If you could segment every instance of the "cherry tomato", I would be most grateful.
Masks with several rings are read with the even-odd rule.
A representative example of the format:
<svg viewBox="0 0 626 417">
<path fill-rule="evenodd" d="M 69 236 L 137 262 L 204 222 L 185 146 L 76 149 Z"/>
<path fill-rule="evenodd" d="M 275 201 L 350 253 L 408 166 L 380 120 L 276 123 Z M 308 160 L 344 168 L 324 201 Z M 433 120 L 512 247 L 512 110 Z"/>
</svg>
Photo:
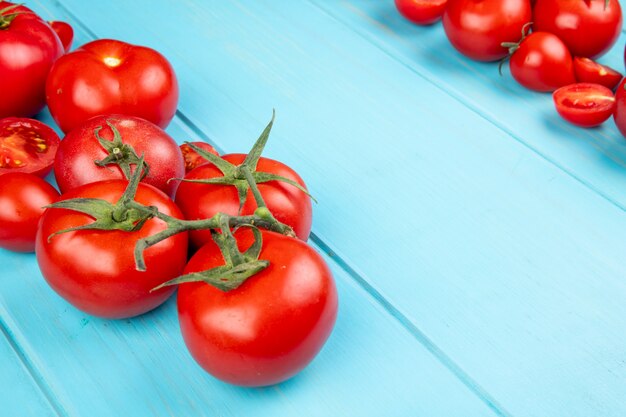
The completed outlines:
<svg viewBox="0 0 626 417">
<path fill-rule="evenodd" d="M 507 56 L 507 49 L 501 46 L 502 42 L 514 42 L 520 39 L 523 26 L 531 20 L 531 7 L 528 0 L 449 0 L 443 16 L 443 24 L 446 35 L 453 46 L 459 51 L 470 58 L 481 61 L 495 61 Z"/>
<path fill-rule="evenodd" d="M 591 127 L 600 125 L 612 115 L 615 107 L 615 98 L 612 91 L 606 87 L 598 84 L 586 83 L 576 83 L 559 88 L 553 94 L 553 99 L 558 113 L 566 120 L 573 124 L 583 127 Z"/>
<path fill-rule="evenodd" d="M 180 326 L 184 340 L 194 359 L 210 374 L 229 383 L 246 386 L 261 386 L 275 384 L 292 377 L 312 361 L 330 335 L 336 319 L 338 304 L 337 292 L 330 270 L 317 252 L 301 241 L 271 232 L 262 231 L 263 242 L 260 258 L 270 262 L 268 267 L 245 281 L 241 286 L 234 290 L 223 292 L 203 282 L 184 283 L 179 286 L 177 300 Z M 192 258 L 185 269 L 185 273 L 198 272 L 225 264 L 217 245 L 210 243 L 201 248 Z M 253 240 L 250 230 L 240 230 L 235 235 L 241 250 L 250 246 Z"/>
<path fill-rule="evenodd" d="M 167 126 L 175 114 L 179 94 L 178 85 L 172 66 L 161 54 L 150 48 L 137 46 L 114 40 L 103 39 L 88 43 L 59 59 L 52 68 L 46 84 L 46 95 L 51 114 L 62 130 L 67 132 L 75 128 L 91 117 L 104 114 L 118 113 L 144 118 L 163 128 Z"/>
<path fill-rule="evenodd" d="M 145 250 L 146 272 L 136 271 L 133 251 L 138 240 L 155 234 L 167 228 L 165 223 L 155 218 L 148 220 L 138 231 L 120 231 L 82 230 L 63 233 L 49 238 L 55 232 L 92 223 L 94 218 L 80 212 L 54 208 L 44 211 L 36 239 L 36 253 L 39 266 L 45 279 L 58 294 L 80 310 L 99 317 L 116 318 L 132 317 L 147 312 L 164 302 L 173 292 L 175 288 L 167 287 L 151 292 L 152 288 L 181 274 L 187 259 L 187 234 L 182 233 L 171 237 Z M 62 195 L 61 200 L 76 198 L 95 198 L 114 203 L 120 198 L 128 184 L 126 180 L 110 180 L 87 184 Z M 178 218 L 182 218 L 180 211 L 164 193 L 149 185 L 140 183 L 134 200 L 147 206 L 156 206 L 160 212 Z"/>
<path fill-rule="evenodd" d="M 38 222 L 44 210 L 44 206 L 51 204 L 59 197 L 59 192 L 43 179 L 32 174 L 17 172 L 11 172 L 2 176 L 0 182 L 0 247 L 18 252 L 33 252 L 35 248 L 35 239 Z"/>
<path fill-rule="evenodd" d="M 603 85 L 611 90 L 615 88 L 622 78 L 622 74 L 615 70 L 607 66 L 598 63 L 586 57 L 575 57 L 573 62 L 575 77 L 578 82 L 590 83 Z"/>
<path fill-rule="evenodd" d="M 433 24 L 441 19 L 448 0 L 395 0 L 395 4 L 399 12 L 407 19 L 416 24 L 425 25 Z"/>
<path fill-rule="evenodd" d="M 107 152 L 98 140 L 95 133 L 97 129 L 100 136 L 110 142 L 114 137 L 114 132 L 107 122 L 117 129 L 124 143 L 131 146 L 139 158 L 142 154 L 150 168 L 149 173 L 142 181 L 160 189 L 169 195 L 173 195 L 176 185 L 176 181 L 168 181 L 172 178 L 182 178 L 184 174 L 184 162 L 178 146 L 174 140 L 165 132 L 157 126 L 145 120 L 136 117 L 119 115 L 96 116 L 66 135 L 59 147 L 54 167 L 55 177 L 62 193 L 84 184 L 108 179 L 125 178 L 122 169 L 116 165 L 98 166 L 93 161 L 100 161 L 107 157 Z"/>
<path fill-rule="evenodd" d="M 511 56 L 509 65 L 511 73 L 517 82 L 529 89 L 544 92 L 553 91 L 558 88 L 575 82 L 572 58 L 564 43 L 554 34 L 543 32 L 533 32 L 522 40 L 519 46 Z"/>
<path fill-rule="evenodd" d="M 74 32 L 72 26 L 68 23 L 61 21 L 50 21 L 49 23 L 59 38 L 63 46 L 65 52 L 69 52 L 70 49 L 73 42 Z"/>
<path fill-rule="evenodd" d="M 180 145 L 180 149 L 184 159 L 185 165 L 185 172 L 187 173 L 199 166 L 205 164 L 209 162 L 195 151 L 187 144 Z M 215 155 L 220 155 L 214 147 L 209 144 L 205 142 L 190 142 L 194 145 L 206 151 Z"/>
<path fill-rule="evenodd" d="M 0 89 L 2 96 L 0 103 L 0 118 L 11 116 L 21 117 L 35 115 L 45 106 L 45 86 L 46 78 L 54 61 L 64 53 L 63 47 L 57 35 L 51 27 L 31 10 L 23 6 L 17 6 L 12 3 L 0 1 Z"/>
<path fill-rule="evenodd" d="M 610 0 L 605 8 L 605 0 L 537 0 L 533 10 L 533 30 L 554 33 L 563 41 L 574 56 L 595 58 L 607 52 L 616 41 L 621 30 L 622 22 L 622 14 L 620 5 L 618 0 Z"/>
<path fill-rule="evenodd" d="M 237 216 L 239 209 L 239 200 L 236 188 L 231 185 L 207 184 L 181 181 L 174 199 L 188 220 L 209 218 L 219 212 Z M 292 227 L 299 238 L 306 241 L 310 233 L 312 220 L 312 210 L 310 198 L 302 191 L 291 185 L 277 180 L 265 183 L 258 184 L 259 190 L 268 208 L 276 219 Z M 305 187 L 304 183 L 298 174 L 285 164 L 268 158 L 260 157 L 256 171 L 273 173 L 290 179 Z M 222 177 L 222 173 L 212 164 L 204 164 L 194 169 L 184 177 L 188 180 Z M 189 234 L 195 247 L 199 247 L 212 240 L 211 236 L 209 231 L 193 231 Z M 241 215 L 252 215 L 257 206 L 251 192 L 249 190 Z M 227 161 L 237 165 L 241 164 L 247 155 L 241 154 L 228 154 L 221 157 Z"/>
<path fill-rule="evenodd" d="M 48 174 L 51 170 L 60 140 L 57 134 L 49 127 L 43 123 L 33 119 L 10 117 L 8 118 L 0 119 L 0 176 L 10 172 L 18 172 L 31 173 L 42 177 Z"/>
<path fill-rule="evenodd" d="M 615 95 L 615 110 L 613 115 L 615 123 L 622 135 L 626 137 L 626 78 L 624 78 L 617 87 Z"/>
</svg>

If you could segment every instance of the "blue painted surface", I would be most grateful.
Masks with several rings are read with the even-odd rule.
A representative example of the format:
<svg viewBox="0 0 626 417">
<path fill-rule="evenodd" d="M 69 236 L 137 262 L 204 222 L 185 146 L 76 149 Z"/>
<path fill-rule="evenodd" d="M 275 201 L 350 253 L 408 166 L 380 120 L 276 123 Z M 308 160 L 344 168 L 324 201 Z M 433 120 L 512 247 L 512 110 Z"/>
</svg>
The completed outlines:
<svg viewBox="0 0 626 417">
<path fill-rule="evenodd" d="M 550 96 L 524 91 L 493 65 L 470 62 L 448 46 L 441 27 L 417 28 L 399 18 L 390 0 L 260 2 L 247 0 L 168 3 L 164 1 L 96 2 L 45 0 L 29 5 L 47 17 L 68 20 L 77 28 L 77 45 L 97 37 L 111 37 L 156 48 L 173 62 L 181 85 L 180 113 L 168 130 L 177 141 L 204 138 L 225 152 L 246 150 L 276 107 L 278 118 L 266 155 L 285 161 L 300 173 L 320 203 L 315 206 L 312 245 L 325 254 L 338 283 L 341 307 L 337 327 L 320 356 L 300 375 L 287 383 L 264 389 L 240 389 L 219 382 L 202 372 L 187 355 L 179 335 L 173 299 L 152 313 L 131 320 L 107 321 L 85 316 L 56 296 L 42 280 L 33 256 L 0 252 L 0 318 L 6 330 L 0 342 L 0 363 L 10 377 L 1 378 L 0 403 L 15 411 L 15 398 L 32 398 L 33 408 L 15 415 L 106 416 L 230 415 L 481 416 L 622 416 L 626 414 L 626 270 L 625 265 L 626 143 L 611 122 L 598 129 L 582 130 L 563 123 L 553 110 Z M 622 70 L 623 36 L 602 62 Z M 6 387 L 18 380 L 18 395 L 10 396 Z"/>
</svg>

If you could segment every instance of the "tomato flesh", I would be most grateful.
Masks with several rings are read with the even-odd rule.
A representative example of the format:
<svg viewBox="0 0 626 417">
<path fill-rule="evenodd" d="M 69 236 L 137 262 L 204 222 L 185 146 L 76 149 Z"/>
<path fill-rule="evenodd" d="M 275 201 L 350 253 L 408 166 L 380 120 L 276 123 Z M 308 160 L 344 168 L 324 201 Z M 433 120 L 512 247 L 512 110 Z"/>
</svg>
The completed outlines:
<svg viewBox="0 0 626 417">
<path fill-rule="evenodd" d="M 574 57 L 574 70 L 577 81 L 581 83 L 593 83 L 602 85 L 613 90 L 622 79 L 622 74 L 614 69 L 596 62 L 586 57 Z"/>
<path fill-rule="evenodd" d="M 398 10 L 405 18 L 414 23 L 421 25 L 427 25 L 435 23 L 441 19 L 445 9 L 448 0 L 395 0 L 395 4 Z"/>
<path fill-rule="evenodd" d="M 58 136 L 51 128 L 36 120 L 32 119 L 11 117 L 0 120 L 0 175 L 10 172 L 17 172 L 30 173 L 40 176 L 45 176 L 50 172 L 60 140 Z"/>
<path fill-rule="evenodd" d="M 577 83 L 560 88 L 553 93 L 553 97 L 557 111 L 565 120 L 575 125 L 583 127 L 593 127 L 599 125 L 608 119 L 613 113 L 615 106 L 615 99 L 611 90 L 604 86 L 598 84 L 584 83 Z"/>
<path fill-rule="evenodd" d="M 187 144 L 181 144 L 180 148 L 185 164 L 185 172 L 187 173 L 199 166 L 205 164 L 210 162 L 195 151 Z M 218 156 L 219 154 L 215 148 L 209 144 L 205 142 L 190 142 L 195 146 L 200 148 L 207 152 Z"/>
</svg>

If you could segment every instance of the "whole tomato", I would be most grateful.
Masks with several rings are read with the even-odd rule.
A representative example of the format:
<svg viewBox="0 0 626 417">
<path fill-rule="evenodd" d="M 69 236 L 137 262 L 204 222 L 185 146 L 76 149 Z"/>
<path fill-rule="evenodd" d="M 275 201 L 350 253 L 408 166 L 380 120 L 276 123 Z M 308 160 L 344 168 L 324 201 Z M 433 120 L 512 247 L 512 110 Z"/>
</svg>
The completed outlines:
<svg viewBox="0 0 626 417">
<path fill-rule="evenodd" d="M 31 173 L 42 177 L 48 174 L 52 168 L 60 140 L 56 132 L 46 125 L 38 120 L 26 118 L 9 117 L 0 119 L 0 175 L 13 172 Z"/>
<path fill-rule="evenodd" d="M 175 114 L 179 93 L 177 80 L 172 66 L 160 53 L 147 47 L 137 46 L 115 40 L 104 39 L 88 43 L 59 59 L 52 68 L 46 84 L 46 97 L 51 114 L 61 129 L 65 132 L 72 130 L 93 116 L 116 113 L 141 117 L 163 128 L 167 126 Z"/>
<path fill-rule="evenodd" d="M 35 239 L 38 222 L 44 211 L 44 206 L 51 204 L 59 197 L 58 191 L 40 177 L 26 173 L 16 172 L 3 175 L 0 181 L 0 247 L 18 252 L 32 252 L 35 248 Z"/>
<path fill-rule="evenodd" d="M 302 241 L 271 232 L 262 231 L 263 242 L 259 258 L 271 262 L 267 268 L 249 278 L 238 288 L 225 292 L 203 282 L 184 283 L 179 286 L 177 300 L 180 326 L 184 340 L 194 359 L 210 374 L 229 383 L 246 386 L 261 386 L 275 384 L 292 377 L 312 361 L 330 335 L 336 319 L 338 304 L 336 288 L 330 271 L 320 255 Z M 216 243 L 210 242 L 199 250 L 192 258 L 185 269 L 186 274 L 224 265 L 224 260 Z M 252 233 L 247 229 L 235 232 L 240 250 L 250 247 L 253 241 Z"/>
<path fill-rule="evenodd" d="M 64 52 L 63 46 L 57 35 L 50 25 L 26 7 L 7 2 L 0 1 L 0 90 L 2 94 L 0 101 L 0 118 L 11 116 L 23 117 L 35 115 L 45 106 L 45 82 L 52 65 Z"/>
<path fill-rule="evenodd" d="M 176 181 L 168 181 L 172 178 L 182 178 L 185 172 L 184 163 L 179 147 L 173 139 L 159 127 L 141 118 L 119 115 L 106 115 L 92 118 L 66 135 L 59 147 L 54 165 L 55 176 L 60 189 L 63 193 L 71 189 L 90 182 L 126 177 L 120 167 L 115 165 L 99 166 L 93 161 L 103 161 L 109 155 L 96 136 L 111 142 L 115 136 L 114 128 L 119 134 L 123 143 L 131 147 L 137 157 L 144 156 L 146 162 L 149 166 L 149 173 L 141 180 L 160 189 L 169 195 L 173 195 L 176 185 Z M 126 156 L 132 149 L 124 148 L 117 154 Z"/>
<path fill-rule="evenodd" d="M 443 14 L 448 0 L 395 0 L 395 4 L 397 9 L 405 18 L 414 23 L 421 25 L 427 25 L 432 24 L 440 20 Z"/>
<path fill-rule="evenodd" d="M 564 43 L 554 34 L 543 32 L 533 32 L 522 40 L 518 47 L 511 55 L 509 64 L 511 73 L 517 82 L 529 89 L 542 92 L 553 91 L 560 87 L 576 82 L 574 74 L 572 57 Z"/>
<path fill-rule="evenodd" d="M 574 56 L 594 58 L 606 53 L 616 41 L 621 30 L 622 24 L 622 16 L 621 7 L 618 0 L 610 0 L 606 6 L 604 0 L 537 0 L 533 9 L 533 27 L 535 31 L 549 32 L 555 34 L 563 41 Z"/>
<path fill-rule="evenodd" d="M 530 22 L 532 17 L 531 6 L 529 0 L 449 0 L 443 15 L 443 24 L 446 35 L 453 46 L 459 51 L 470 58 L 480 61 L 493 61 L 501 59 L 507 56 L 507 49 L 500 45 L 505 42 L 516 41 L 520 39 L 523 26 Z"/>
<path fill-rule="evenodd" d="M 239 209 L 239 199 L 236 187 L 232 185 L 211 184 L 183 181 L 179 184 L 175 200 L 188 220 L 203 219 L 209 218 L 219 212 L 237 216 Z M 312 220 L 312 210 L 310 198 L 307 194 L 292 185 L 279 181 L 271 181 L 257 185 L 268 208 L 277 220 L 292 227 L 298 238 L 306 241 L 310 233 Z M 296 172 L 286 165 L 278 161 L 267 158 L 261 157 L 257 166 L 257 171 L 270 173 L 282 176 L 292 180 L 305 187 L 304 182 Z M 214 164 L 204 164 L 192 170 L 185 176 L 185 180 L 197 180 L 221 177 L 222 173 Z M 194 246 L 199 247 L 208 242 L 212 241 L 210 231 L 191 231 L 190 236 Z M 245 215 L 253 214 L 257 206 L 250 190 L 240 214 Z M 240 164 L 245 160 L 246 154 L 228 154 L 221 157 L 234 165 Z"/>
<path fill-rule="evenodd" d="M 624 137 L 626 137 L 626 76 L 620 83 L 616 89 L 615 98 L 615 110 L 613 114 L 615 124 Z"/>
<path fill-rule="evenodd" d="M 167 287 L 151 292 L 151 289 L 181 274 L 187 259 L 187 233 L 179 233 L 147 249 L 144 253 L 147 270 L 141 272 L 136 269 L 133 251 L 138 240 L 155 234 L 166 229 L 166 223 L 156 218 L 147 220 L 138 231 L 103 230 L 77 230 L 50 236 L 60 231 L 93 223 L 94 219 L 89 215 L 67 209 L 51 208 L 44 211 L 36 239 L 36 252 L 38 264 L 45 279 L 60 296 L 82 311 L 99 317 L 114 318 L 132 317 L 149 311 L 164 302 L 173 292 L 175 288 Z M 126 180 L 111 180 L 87 184 L 63 194 L 60 200 L 67 200 L 77 198 L 101 199 L 113 204 L 122 196 L 128 184 Z M 164 193 L 149 185 L 140 183 L 134 200 L 146 206 L 156 206 L 161 213 L 178 218 L 182 218 L 180 211 Z"/>
<path fill-rule="evenodd" d="M 74 31 L 71 25 L 66 22 L 60 21 L 50 21 L 49 24 L 57 34 L 63 46 L 65 52 L 69 52 L 73 42 L 74 36 Z"/>
</svg>

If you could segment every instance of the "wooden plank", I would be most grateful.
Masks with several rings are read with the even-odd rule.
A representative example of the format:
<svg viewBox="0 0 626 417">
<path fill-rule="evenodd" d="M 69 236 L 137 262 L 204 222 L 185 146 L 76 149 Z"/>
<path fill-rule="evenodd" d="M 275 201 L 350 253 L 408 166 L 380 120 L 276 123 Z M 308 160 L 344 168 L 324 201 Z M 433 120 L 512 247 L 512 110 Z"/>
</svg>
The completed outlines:
<svg viewBox="0 0 626 417">
<path fill-rule="evenodd" d="M 18 353 L 11 344 L 3 330 L 0 334 L 0 409 L 1 415 L 12 416 L 59 417 L 54 407 L 48 400 L 38 384 L 33 378 L 28 370 L 24 365 Z M 2 323 L 0 323 L 0 330 L 2 330 Z"/>
<path fill-rule="evenodd" d="M 99 36 L 120 38 L 157 47 L 172 60 L 182 80 L 181 112 L 226 150 L 241 150 L 266 122 L 269 107 L 277 107 L 279 116 L 269 155 L 290 162 L 303 176 L 321 204 L 315 207 L 315 237 L 361 275 L 367 289 L 386 300 L 411 325 L 416 326 L 514 415 L 623 415 L 626 409 L 624 353 L 626 346 L 618 331 L 626 326 L 622 259 L 626 223 L 621 209 L 518 139 L 522 135 L 545 135 L 535 124 L 516 125 L 514 133 L 503 130 L 489 114 L 469 108 L 437 83 L 423 77 L 317 7 L 305 2 L 262 3 L 247 1 L 181 3 L 174 19 L 165 4 L 140 1 L 125 5 L 127 13 L 103 20 L 111 12 L 108 5 L 65 1 L 66 6 Z M 509 88 L 488 88 L 496 79 L 477 63 L 476 91 L 485 96 L 511 99 Z M 514 105 L 517 112 L 538 115 L 531 104 L 546 98 L 530 94 Z M 434 58 L 430 68 L 445 77 L 458 69 Z M 561 125 L 550 128 L 549 136 L 574 129 Z M 445 44 L 441 39 L 430 44 L 433 57 Z M 457 59 L 464 68 L 472 64 Z M 581 159 L 597 157 L 586 153 Z"/>
<path fill-rule="evenodd" d="M 21 279 L 12 279 L 4 273 L 0 283 L 0 315 L 11 331 L 11 339 L 47 385 L 67 416 L 100 416 L 261 415 L 276 416 L 297 414 L 307 416 L 348 415 L 403 415 L 415 413 L 426 416 L 476 416 L 507 415 L 459 368 L 451 371 L 432 354 L 440 355 L 434 346 L 425 347 L 416 339 L 421 335 L 408 332 L 399 322 L 327 256 L 336 277 L 340 294 L 340 313 L 336 329 L 321 355 L 299 377 L 278 386 L 262 389 L 243 389 L 219 383 L 199 369 L 186 352 L 179 334 L 173 299 L 155 311 L 135 319 L 118 321 L 102 320 L 84 315 L 65 303 L 48 288 L 38 270 L 33 256 L 0 251 L 0 264 Z M 179 142 L 185 139 L 197 140 L 194 130 L 177 119 L 168 130 Z M 57 3 L 37 4 L 49 18 L 67 18 L 55 8 Z M 77 30 L 78 44 L 86 41 L 85 32 Z M 50 123 L 49 114 L 43 113 L 39 118 Z"/>
</svg>

